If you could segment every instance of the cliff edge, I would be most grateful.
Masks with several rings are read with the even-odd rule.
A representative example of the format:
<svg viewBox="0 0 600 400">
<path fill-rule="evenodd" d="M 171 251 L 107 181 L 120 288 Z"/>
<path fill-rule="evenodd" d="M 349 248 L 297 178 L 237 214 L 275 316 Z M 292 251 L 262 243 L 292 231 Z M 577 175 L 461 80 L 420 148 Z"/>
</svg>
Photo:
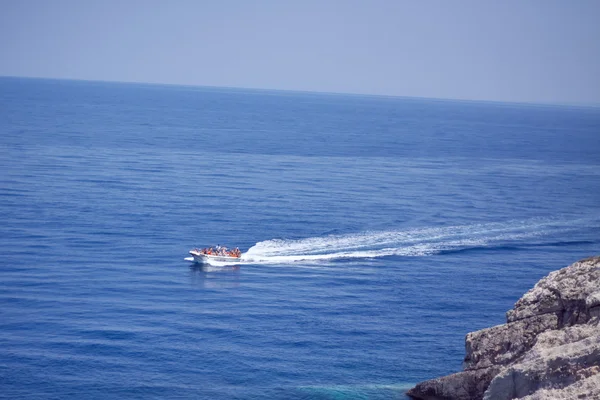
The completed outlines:
<svg viewBox="0 0 600 400">
<path fill-rule="evenodd" d="M 507 323 L 467 334 L 466 339 L 466 353 L 462 372 L 420 383 L 406 393 L 411 397 L 422 400 L 498 400 L 521 399 L 528 400 L 565 399 L 600 399 L 600 255 L 582 260 L 562 269 L 551 273 L 542 279 L 517 302 L 512 310 L 507 311 Z"/>
</svg>

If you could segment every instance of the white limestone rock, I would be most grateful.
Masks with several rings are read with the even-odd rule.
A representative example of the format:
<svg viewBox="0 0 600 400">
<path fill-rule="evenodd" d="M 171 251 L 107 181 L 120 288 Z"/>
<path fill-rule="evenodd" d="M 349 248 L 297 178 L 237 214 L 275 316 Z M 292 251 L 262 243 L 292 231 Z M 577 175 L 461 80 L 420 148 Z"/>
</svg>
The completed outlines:
<svg viewBox="0 0 600 400">
<path fill-rule="evenodd" d="M 600 257 L 592 257 L 575 263 L 568 267 L 551 273 L 542 279 L 517 302 L 514 308 L 507 313 L 507 323 L 468 334 L 466 338 L 466 354 L 463 366 L 464 371 L 420 383 L 406 393 L 411 397 L 424 400 L 501 400 L 518 399 L 535 400 L 558 399 L 600 399 Z"/>
</svg>

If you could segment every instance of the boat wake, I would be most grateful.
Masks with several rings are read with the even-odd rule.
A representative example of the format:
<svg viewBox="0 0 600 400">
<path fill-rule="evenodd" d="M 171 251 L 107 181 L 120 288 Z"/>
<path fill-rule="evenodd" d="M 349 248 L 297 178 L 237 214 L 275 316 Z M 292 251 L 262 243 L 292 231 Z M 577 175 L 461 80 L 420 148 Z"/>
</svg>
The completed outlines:
<svg viewBox="0 0 600 400">
<path fill-rule="evenodd" d="M 470 249 L 516 246 L 547 245 L 550 238 L 556 243 L 556 236 L 570 233 L 569 238 L 575 232 L 591 228 L 600 230 L 600 218 L 567 220 L 537 218 L 503 223 L 491 223 L 456 226 L 387 231 L 373 231 L 344 235 L 331 235 L 295 240 L 275 239 L 259 242 L 242 255 L 241 263 L 282 264 L 300 262 L 320 262 L 332 260 L 363 258 L 374 258 L 390 256 L 429 256 L 446 252 L 463 251 Z"/>
</svg>

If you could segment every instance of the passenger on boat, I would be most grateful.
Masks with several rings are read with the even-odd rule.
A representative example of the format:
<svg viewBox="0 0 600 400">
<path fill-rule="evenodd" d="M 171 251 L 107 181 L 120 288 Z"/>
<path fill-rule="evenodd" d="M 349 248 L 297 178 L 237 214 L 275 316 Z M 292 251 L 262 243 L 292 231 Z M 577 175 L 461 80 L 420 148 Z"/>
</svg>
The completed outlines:
<svg viewBox="0 0 600 400">
<path fill-rule="evenodd" d="M 217 245 L 216 247 L 203 248 L 202 250 L 198 249 L 193 249 L 197 252 L 206 255 L 226 256 L 230 257 L 241 258 L 241 251 L 237 247 L 231 250 L 224 246 Z"/>
</svg>

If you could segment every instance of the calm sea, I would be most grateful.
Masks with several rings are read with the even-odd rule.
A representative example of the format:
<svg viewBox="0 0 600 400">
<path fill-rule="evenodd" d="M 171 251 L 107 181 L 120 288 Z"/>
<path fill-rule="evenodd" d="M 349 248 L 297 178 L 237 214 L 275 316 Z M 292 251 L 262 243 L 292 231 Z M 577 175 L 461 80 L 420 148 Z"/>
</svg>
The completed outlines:
<svg viewBox="0 0 600 400">
<path fill-rule="evenodd" d="M 465 333 L 504 322 L 504 312 L 542 276 L 584 257 L 600 253 L 600 109 L 365 96 L 31 79 L 0 78 L 0 397 L 14 399 L 403 399 L 405 390 L 417 382 L 461 369 Z M 193 265 L 184 260 L 191 247 L 217 245 L 239 246 L 245 253 L 239 265 Z"/>
</svg>

